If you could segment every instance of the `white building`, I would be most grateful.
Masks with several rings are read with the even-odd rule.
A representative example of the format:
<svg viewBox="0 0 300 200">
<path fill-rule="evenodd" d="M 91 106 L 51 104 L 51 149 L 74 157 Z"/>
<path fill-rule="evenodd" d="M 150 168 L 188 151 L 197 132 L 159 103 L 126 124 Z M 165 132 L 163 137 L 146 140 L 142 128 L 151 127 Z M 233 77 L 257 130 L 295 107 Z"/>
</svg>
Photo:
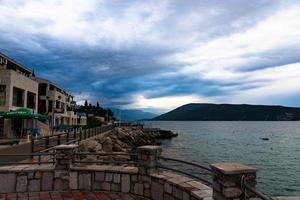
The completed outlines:
<svg viewBox="0 0 300 200">
<path fill-rule="evenodd" d="M 87 121 L 85 116 L 81 116 L 74 111 L 75 106 L 75 102 L 73 100 L 73 96 L 65 90 L 48 80 L 40 78 L 36 78 L 39 83 L 39 92 L 38 111 L 39 113 L 48 115 L 50 120 L 49 121 L 51 127 L 54 126 L 54 127 L 62 125 L 86 125 Z"/>
</svg>

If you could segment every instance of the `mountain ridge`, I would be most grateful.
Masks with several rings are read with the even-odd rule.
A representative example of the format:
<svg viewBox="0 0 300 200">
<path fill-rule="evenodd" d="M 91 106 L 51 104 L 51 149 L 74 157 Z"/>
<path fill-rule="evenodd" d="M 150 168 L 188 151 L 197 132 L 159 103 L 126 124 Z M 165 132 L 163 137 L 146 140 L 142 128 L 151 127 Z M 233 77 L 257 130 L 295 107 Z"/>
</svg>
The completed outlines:
<svg viewBox="0 0 300 200">
<path fill-rule="evenodd" d="M 296 107 L 289 107 L 278 105 L 262 105 L 240 104 L 224 104 L 202 103 L 189 103 L 181 106 L 173 110 L 158 116 L 151 120 L 164 121 L 222 121 L 295 121 L 300 120 L 300 108 Z"/>
</svg>

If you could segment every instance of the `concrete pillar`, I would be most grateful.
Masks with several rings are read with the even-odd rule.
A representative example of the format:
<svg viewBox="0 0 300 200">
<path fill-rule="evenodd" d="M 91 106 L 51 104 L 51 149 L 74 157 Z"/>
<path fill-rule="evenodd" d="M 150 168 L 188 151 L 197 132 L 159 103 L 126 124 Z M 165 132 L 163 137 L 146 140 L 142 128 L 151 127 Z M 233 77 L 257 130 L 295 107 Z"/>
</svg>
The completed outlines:
<svg viewBox="0 0 300 200">
<path fill-rule="evenodd" d="M 153 173 L 156 173 L 158 170 L 157 163 L 158 165 L 158 155 L 159 157 L 162 151 L 161 147 L 157 146 L 140 146 L 142 147 L 138 147 L 137 151 L 138 155 L 138 164 L 139 174 L 144 175 L 149 175 Z"/>
<path fill-rule="evenodd" d="M 210 165 L 213 172 L 213 199 L 218 200 L 226 200 L 241 199 L 245 199 L 246 196 L 243 189 L 242 182 L 245 183 L 255 189 L 256 183 L 256 169 L 252 167 L 237 163 L 218 163 Z M 247 197 L 253 196 L 249 193 L 247 193 Z"/>
<path fill-rule="evenodd" d="M 55 148 L 56 152 L 56 158 L 55 156 L 56 161 L 55 166 L 56 169 L 67 170 L 69 169 L 72 164 L 75 155 L 74 155 L 78 147 L 78 145 L 71 144 L 73 145 L 60 145 Z"/>
</svg>

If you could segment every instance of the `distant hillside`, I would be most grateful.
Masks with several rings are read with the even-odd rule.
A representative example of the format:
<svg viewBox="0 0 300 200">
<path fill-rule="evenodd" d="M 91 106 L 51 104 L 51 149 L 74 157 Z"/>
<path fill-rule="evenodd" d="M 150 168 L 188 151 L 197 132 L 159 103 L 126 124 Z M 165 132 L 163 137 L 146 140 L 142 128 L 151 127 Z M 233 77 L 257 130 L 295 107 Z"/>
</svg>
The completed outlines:
<svg viewBox="0 0 300 200">
<path fill-rule="evenodd" d="M 198 104 L 195 103 L 191 104 L 187 104 L 177 108 L 167 113 L 161 115 L 152 119 L 152 120 L 171 121 L 291 121 L 300 120 L 300 108 L 279 106 L 253 105 L 249 105 L 241 104 L 243 105 L 225 104 Z"/>
<path fill-rule="evenodd" d="M 120 109 L 113 108 L 114 117 L 118 118 L 116 119 L 121 119 L 123 121 L 136 121 L 144 119 L 151 119 L 157 116 L 158 115 L 149 112 L 145 112 L 141 110 L 133 109 L 120 110 Z"/>
</svg>

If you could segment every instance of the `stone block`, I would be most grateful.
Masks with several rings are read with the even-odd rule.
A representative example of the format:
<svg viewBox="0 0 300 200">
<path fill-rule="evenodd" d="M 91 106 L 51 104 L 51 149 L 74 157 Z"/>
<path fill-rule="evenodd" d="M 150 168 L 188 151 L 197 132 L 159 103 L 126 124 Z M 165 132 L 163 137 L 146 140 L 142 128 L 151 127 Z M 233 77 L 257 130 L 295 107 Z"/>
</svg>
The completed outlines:
<svg viewBox="0 0 300 200">
<path fill-rule="evenodd" d="M 54 190 L 57 191 L 64 191 L 69 189 L 69 181 L 61 179 L 55 179 L 54 182 Z"/>
<path fill-rule="evenodd" d="M 214 190 L 213 193 L 213 199 L 216 200 L 227 200 L 222 194 Z"/>
<path fill-rule="evenodd" d="M 212 196 L 213 191 L 211 190 L 195 190 L 191 192 L 191 196 L 199 199 L 202 199 L 206 197 L 212 197 L 213 195 Z"/>
<path fill-rule="evenodd" d="M 173 186 L 170 184 L 166 182 L 164 184 L 164 191 L 169 194 L 172 194 L 172 190 Z"/>
<path fill-rule="evenodd" d="M 36 179 L 40 179 L 42 176 L 42 172 L 40 171 L 36 171 L 34 175 L 35 180 Z"/>
<path fill-rule="evenodd" d="M 184 191 L 183 190 L 183 195 L 182 199 L 185 200 L 190 200 L 190 194 Z"/>
<path fill-rule="evenodd" d="M 78 188 L 78 173 L 76 172 L 70 172 L 69 175 L 69 188 L 72 190 L 77 190 Z"/>
<path fill-rule="evenodd" d="M 27 180 L 27 176 L 25 175 L 20 175 L 22 176 L 18 176 L 17 179 L 16 191 L 19 192 L 26 192 L 27 190 L 27 182 L 28 184 Z"/>
<path fill-rule="evenodd" d="M 101 190 L 101 183 L 99 182 L 93 182 L 92 187 L 92 189 L 98 191 L 96 190 Z"/>
<path fill-rule="evenodd" d="M 134 194 L 140 195 L 143 196 L 143 184 L 141 183 L 136 183 L 134 186 Z"/>
<path fill-rule="evenodd" d="M 154 200 L 161 200 L 163 196 L 164 192 L 164 186 L 161 184 L 157 182 L 152 182 L 151 187 L 151 198 Z"/>
<path fill-rule="evenodd" d="M 238 163 L 215 163 L 217 164 L 212 164 L 210 165 L 213 170 L 219 172 L 223 174 L 231 175 L 238 174 L 243 174 L 256 173 L 256 169 L 252 167 Z"/>
<path fill-rule="evenodd" d="M 102 182 L 101 185 L 101 190 L 110 191 L 111 189 L 111 184 L 107 182 Z"/>
<path fill-rule="evenodd" d="M 33 180 L 29 180 L 28 189 L 29 192 L 36 192 L 40 191 L 40 179 L 31 179 Z"/>
<path fill-rule="evenodd" d="M 115 173 L 113 176 L 113 183 L 120 183 L 120 174 Z"/>
<path fill-rule="evenodd" d="M 28 175 L 28 179 L 34 179 L 34 172 L 29 172 Z"/>
<path fill-rule="evenodd" d="M 16 175 L 14 174 L 7 173 L 5 174 L 0 174 L 0 178 L 1 182 L 0 187 L 0 193 L 6 193 L 13 192 L 15 191 L 16 179 Z"/>
<path fill-rule="evenodd" d="M 145 197 L 150 198 L 151 196 L 151 192 L 149 188 L 145 188 L 147 189 L 144 188 L 144 195 Z"/>
<path fill-rule="evenodd" d="M 113 174 L 111 173 L 105 173 L 105 181 L 108 182 L 112 182 L 113 178 Z"/>
<path fill-rule="evenodd" d="M 87 173 L 81 173 L 83 174 L 79 174 L 78 179 L 79 184 L 78 188 L 80 189 L 87 190 L 91 190 L 91 174 Z"/>
<path fill-rule="evenodd" d="M 175 199 L 172 195 L 168 194 L 164 194 L 163 199 L 164 200 L 175 200 Z M 162 199 L 162 198 L 161 197 L 161 199 Z"/>
<path fill-rule="evenodd" d="M 121 177 L 121 192 L 124 193 L 129 193 L 130 191 L 130 175 L 126 174 L 122 174 Z"/>
<path fill-rule="evenodd" d="M 69 178 L 69 174 L 68 171 L 64 170 L 55 170 L 55 178 L 66 180 L 70 179 Z"/>
<path fill-rule="evenodd" d="M 210 190 L 211 188 L 202 183 L 201 183 L 197 181 L 187 181 L 189 182 L 185 182 L 188 184 L 199 190 Z"/>
<path fill-rule="evenodd" d="M 212 184 L 213 189 L 219 192 L 221 192 L 221 186 L 217 181 L 213 181 L 213 186 Z"/>
<path fill-rule="evenodd" d="M 111 186 L 111 191 L 120 192 L 121 191 L 121 187 L 120 184 L 112 183 Z"/>
<path fill-rule="evenodd" d="M 42 176 L 42 191 L 48 191 L 53 190 L 53 186 L 54 174 L 53 172 L 44 172 Z"/>
<path fill-rule="evenodd" d="M 242 191 L 240 188 L 223 188 L 222 194 L 227 198 L 237 198 L 241 196 L 243 192 Z"/>
<path fill-rule="evenodd" d="M 95 175 L 95 181 L 101 182 L 105 181 L 105 173 L 103 172 L 96 172 Z"/>
<path fill-rule="evenodd" d="M 180 188 L 173 186 L 173 196 L 175 196 L 175 198 L 180 199 L 182 199 L 182 190 Z"/>
</svg>

